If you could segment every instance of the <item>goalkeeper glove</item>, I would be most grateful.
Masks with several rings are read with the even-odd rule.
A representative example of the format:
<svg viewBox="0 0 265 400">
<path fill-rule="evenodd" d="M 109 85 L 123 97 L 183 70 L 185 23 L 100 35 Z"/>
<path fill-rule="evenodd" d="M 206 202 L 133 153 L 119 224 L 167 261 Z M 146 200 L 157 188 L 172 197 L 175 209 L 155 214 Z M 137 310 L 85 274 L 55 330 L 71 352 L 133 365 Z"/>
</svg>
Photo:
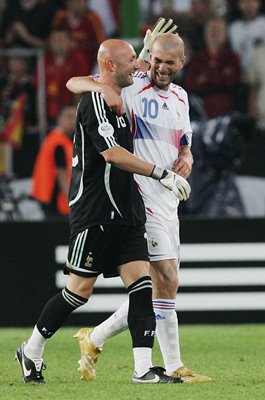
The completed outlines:
<svg viewBox="0 0 265 400">
<path fill-rule="evenodd" d="M 152 32 L 149 28 L 146 32 L 144 39 L 144 46 L 139 55 L 138 58 L 143 60 L 148 63 L 150 63 L 150 51 L 152 47 L 154 41 L 159 34 L 164 33 L 176 33 L 177 27 L 172 19 L 168 19 L 160 17 L 157 21 L 152 30 Z"/>
<path fill-rule="evenodd" d="M 180 201 L 184 200 L 185 201 L 189 198 L 191 191 L 191 189 L 189 183 L 184 178 L 170 170 L 163 170 L 162 168 L 155 166 L 150 176 L 154 179 L 159 180 L 160 183 L 165 187 L 170 190 L 174 192 L 177 197 Z"/>
</svg>

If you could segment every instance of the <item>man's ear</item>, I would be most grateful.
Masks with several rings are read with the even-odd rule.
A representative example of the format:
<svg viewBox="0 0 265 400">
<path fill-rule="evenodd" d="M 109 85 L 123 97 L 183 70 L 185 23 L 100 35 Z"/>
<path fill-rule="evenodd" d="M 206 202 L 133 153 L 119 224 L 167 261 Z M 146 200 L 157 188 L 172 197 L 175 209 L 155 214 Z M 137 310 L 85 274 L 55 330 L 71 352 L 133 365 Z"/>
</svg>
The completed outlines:
<svg viewBox="0 0 265 400">
<path fill-rule="evenodd" d="M 184 56 L 180 58 L 180 64 L 179 69 L 182 69 L 185 63 L 186 57 Z"/>
<path fill-rule="evenodd" d="M 112 60 L 108 59 L 105 61 L 105 63 L 106 69 L 110 71 L 114 71 L 115 70 L 115 66 Z"/>
</svg>

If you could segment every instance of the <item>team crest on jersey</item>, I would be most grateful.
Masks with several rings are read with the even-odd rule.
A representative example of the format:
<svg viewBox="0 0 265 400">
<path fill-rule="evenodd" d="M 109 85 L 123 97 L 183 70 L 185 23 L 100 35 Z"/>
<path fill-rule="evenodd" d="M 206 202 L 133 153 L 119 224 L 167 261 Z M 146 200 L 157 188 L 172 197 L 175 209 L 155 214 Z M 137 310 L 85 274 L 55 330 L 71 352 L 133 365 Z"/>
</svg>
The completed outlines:
<svg viewBox="0 0 265 400">
<path fill-rule="evenodd" d="M 86 259 L 85 265 L 86 267 L 90 267 L 91 269 L 93 261 L 92 252 L 89 252 L 89 253 Z"/>
<path fill-rule="evenodd" d="M 114 130 L 113 126 L 110 123 L 106 122 L 102 122 L 98 127 L 98 132 L 101 136 L 105 137 L 109 137 L 113 135 L 114 131 Z"/>
</svg>

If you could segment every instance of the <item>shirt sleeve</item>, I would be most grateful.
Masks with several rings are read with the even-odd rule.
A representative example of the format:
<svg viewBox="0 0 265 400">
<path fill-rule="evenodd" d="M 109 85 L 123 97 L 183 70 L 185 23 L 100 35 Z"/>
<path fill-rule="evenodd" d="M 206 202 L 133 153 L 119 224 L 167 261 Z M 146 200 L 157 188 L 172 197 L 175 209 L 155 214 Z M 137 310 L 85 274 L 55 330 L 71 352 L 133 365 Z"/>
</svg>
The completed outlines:
<svg viewBox="0 0 265 400">
<path fill-rule="evenodd" d="M 183 90 L 185 94 L 186 114 L 185 112 L 184 121 L 184 126 L 183 135 L 180 140 L 180 144 L 181 146 L 188 145 L 186 146 L 191 146 L 192 142 L 192 130 L 190 121 L 189 110 L 189 102 L 187 93 Z"/>
</svg>

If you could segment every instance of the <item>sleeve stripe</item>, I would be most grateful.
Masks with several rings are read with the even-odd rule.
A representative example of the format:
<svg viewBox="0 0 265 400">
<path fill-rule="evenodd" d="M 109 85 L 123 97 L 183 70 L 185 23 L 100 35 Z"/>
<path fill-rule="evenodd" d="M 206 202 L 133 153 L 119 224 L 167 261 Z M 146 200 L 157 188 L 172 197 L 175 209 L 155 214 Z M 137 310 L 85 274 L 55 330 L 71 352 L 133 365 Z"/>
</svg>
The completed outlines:
<svg viewBox="0 0 265 400">
<path fill-rule="evenodd" d="M 108 123 L 110 124 L 108 119 L 106 115 L 106 111 L 103 98 L 102 97 L 99 92 L 92 92 L 92 99 L 95 112 L 98 122 L 99 125 L 103 123 Z M 104 138 L 107 145 L 110 148 L 118 145 L 116 142 L 115 138 L 113 135 Z"/>
<path fill-rule="evenodd" d="M 108 120 L 106 116 L 106 112 L 104 104 L 104 101 L 102 97 L 98 92 L 97 94 L 101 103 L 100 112 L 101 110 L 103 120 L 106 122 L 108 122 Z"/>
<path fill-rule="evenodd" d="M 108 122 L 108 120 L 106 117 L 106 112 L 104 107 L 104 103 L 102 98 L 98 92 L 92 92 L 92 98 L 95 112 L 99 125 L 104 122 Z"/>
</svg>

